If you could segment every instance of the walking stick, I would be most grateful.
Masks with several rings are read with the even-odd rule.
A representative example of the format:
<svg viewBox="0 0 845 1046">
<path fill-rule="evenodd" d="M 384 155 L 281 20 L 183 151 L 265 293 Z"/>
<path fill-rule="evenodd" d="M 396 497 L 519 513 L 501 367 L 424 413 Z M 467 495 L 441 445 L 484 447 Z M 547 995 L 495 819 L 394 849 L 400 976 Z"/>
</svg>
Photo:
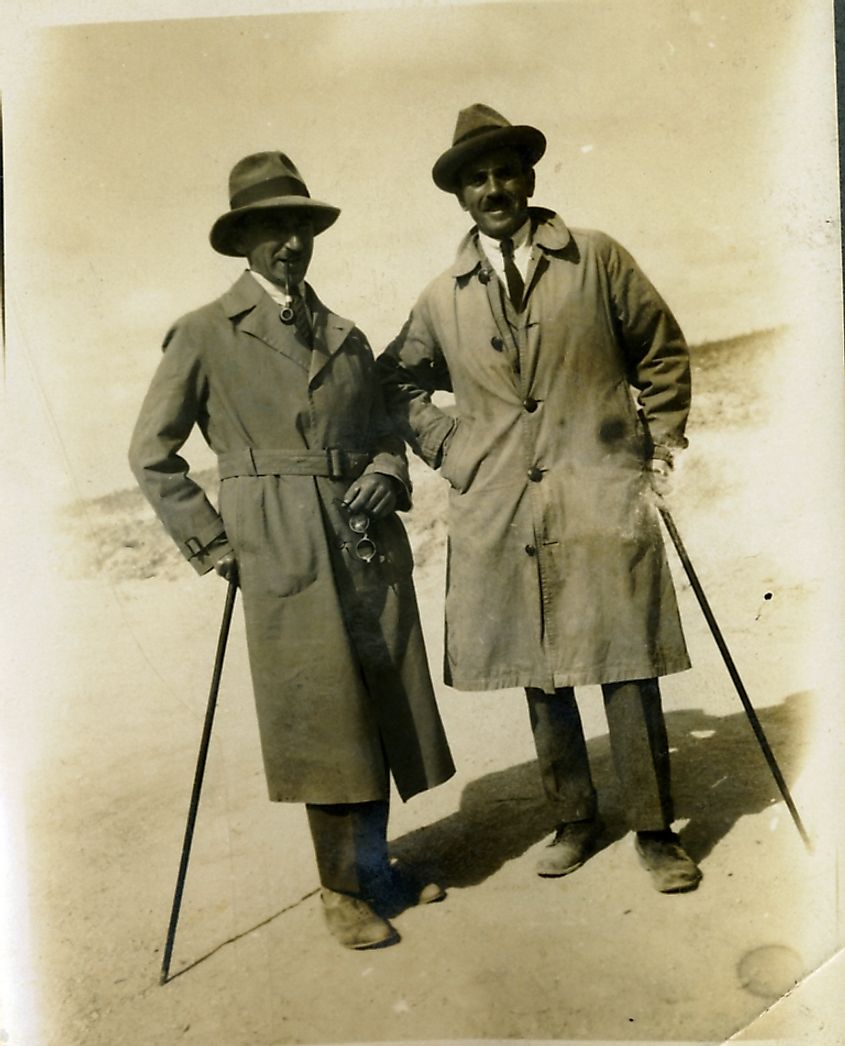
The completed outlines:
<svg viewBox="0 0 845 1046">
<path fill-rule="evenodd" d="M 168 980 L 170 964 L 197 814 L 217 700 L 226 647 L 237 590 L 237 579 L 229 580 L 226 599 L 221 623 L 205 718 L 199 749 L 182 850 L 161 969 L 160 985 L 164 985 Z"/>
<path fill-rule="evenodd" d="M 659 512 L 670 536 L 731 678 L 733 682 L 759 744 L 797 829 L 808 851 L 812 853 L 813 847 L 770 746 L 717 623 L 670 512 L 663 504 L 658 504 Z"/>
</svg>

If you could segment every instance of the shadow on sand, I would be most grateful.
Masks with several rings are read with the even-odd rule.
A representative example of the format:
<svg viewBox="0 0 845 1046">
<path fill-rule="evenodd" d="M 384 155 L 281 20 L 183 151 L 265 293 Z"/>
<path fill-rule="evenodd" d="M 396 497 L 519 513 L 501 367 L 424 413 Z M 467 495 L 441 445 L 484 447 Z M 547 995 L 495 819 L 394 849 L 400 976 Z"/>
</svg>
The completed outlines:
<svg viewBox="0 0 845 1046">
<path fill-rule="evenodd" d="M 543 796 L 537 765 L 533 760 L 482 777 L 466 785 L 457 812 L 435 823 L 402 836 L 391 843 L 391 852 L 433 875 L 446 887 L 464 887 L 480 883 L 552 832 L 556 822 L 554 810 Z M 743 711 L 720 718 L 697 709 L 668 712 L 666 720 L 672 754 L 672 777 L 676 819 L 689 819 L 681 835 L 685 847 L 696 862 L 708 855 L 742 815 L 758 813 L 782 798 Z M 788 786 L 795 779 L 803 763 L 812 705 L 810 693 L 795 693 L 780 704 L 758 710 L 758 716 Z M 607 734 L 588 741 L 590 761 L 604 824 L 599 850 L 611 845 L 627 832 Z"/>
<path fill-rule="evenodd" d="M 391 853 L 448 887 L 466 887 L 480 883 L 554 831 L 555 812 L 543 796 L 536 763 L 532 760 L 482 777 L 469 783 L 462 794 L 460 807 L 453 815 L 391 841 Z M 697 862 L 710 853 L 741 816 L 761 812 L 781 797 L 743 711 L 720 718 L 695 709 L 667 713 L 666 720 L 672 754 L 672 775 L 676 818 L 689 820 L 681 834 L 685 848 Z M 813 708 L 810 692 L 790 694 L 781 704 L 757 710 L 759 718 L 788 786 L 794 781 L 803 764 Z M 605 826 L 597 850 L 608 847 L 627 833 L 607 734 L 588 741 L 590 763 Z M 226 940 L 169 975 L 168 982 L 193 969 L 227 945 L 250 934 L 318 892 L 314 889 L 298 901 Z M 390 918 L 400 913 L 408 904 L 399 902 L 384 913 Z"/>
</svg>

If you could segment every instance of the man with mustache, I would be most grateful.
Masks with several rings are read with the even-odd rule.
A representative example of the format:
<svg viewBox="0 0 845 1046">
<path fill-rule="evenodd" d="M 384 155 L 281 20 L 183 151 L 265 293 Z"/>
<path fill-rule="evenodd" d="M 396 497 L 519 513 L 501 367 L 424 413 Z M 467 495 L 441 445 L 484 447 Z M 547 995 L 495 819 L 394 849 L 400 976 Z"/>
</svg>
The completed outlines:
<svg viewBox="0 0 845 1046">
<path fill-rule="evenodd" d="M 212 225 L 211 246 L 222 255 L 248 258 L 249 268 L 222 297 L 182 318 L 172 329 L 132 437 L 130 463 L 140 485 L 178 547 L 198 573 L 215 572 L 240 584 L 264 767 L 270 800 L 305 803 L 320 877 L 323 909 L 329 930 L 345 947 L 364 948 L 390 943 L 398 937 L 382 911 L 444 897 L 438 884 L 420 882 L 388 861 L 386 834 L 391 774 L 402 800 L 448 779 L 455 772 L 432 690 L 411 576 L 412 557 L 405 531 L 394 510 L 411 506 L 404 447 L 386 417 L 370 346 L 355 325 L 328 310 L 305 280 L 316 236 L 334 224 L 340 210 L 311 198 L 299 171 L 283 152 L 251 154 L 234 166 L 230 178 L 230 209 Z M 190 476 L 188 463 L 178 453 L 196 424 L 219 459 L 219 513 Z"/>
<path fill-rule="evenodd" d="M 534 166 L 545 151 L 545 137 L 536 127 L 514 126 L 490 107 L 478 103 L 460 112 L 451 148 L 438 158 L 431 173 L 438 188 L 453 195 L 476 223 L 459 247 L 456 261 L 423 291 L 402 331 L 378 361 L 388 408 L 411 447 L 450 482 L 445 680 L 460 690 L 524 687 L 544 789 L 556 808 L 557 831 L 536 865 L 540 877 L 561 877 L 582 866 L 600 835 L 597 804 L 574 686 L 601 684 L 612 753 L 637 851 L 657 890 L 669 893 L 695 889 L 702 874 L 673 833 L 668 744 L 657 677 L 687 669 L 689 664 L 654 501 L 667 481 L 675 453 L 686 445 L 684 432 L 690 401 L 688 347 L 669 309 L 626 250 L 602 232 L 569 229 L 556 213 L 528 205 L 535 186 Z M 444 410 L 431 400 L 438 389 L 454 393 L 455 411 Z"/>
</svg>

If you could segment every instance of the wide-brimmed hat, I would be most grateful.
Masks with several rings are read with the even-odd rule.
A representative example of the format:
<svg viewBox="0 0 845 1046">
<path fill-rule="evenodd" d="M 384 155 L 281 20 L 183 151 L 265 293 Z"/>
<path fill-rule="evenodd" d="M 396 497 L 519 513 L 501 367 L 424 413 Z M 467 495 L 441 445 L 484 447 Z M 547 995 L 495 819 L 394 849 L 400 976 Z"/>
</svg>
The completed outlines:
<svg viewBox="0 0 845 1046">
<path fill-rule="evenodd" d="M 432 168 L 432 176 L 438 187 L 447 192 L 457 192 L 460 187 L 458 176 L 461 168 L 476 156 L 494 149 L 505 147 L 513 147 L 524 153 L 529 164 L 533 165 L 542 157 L 546 147 L 546 137 L 536 128 L 525 125 L 512 125 L 507 119 L 487 105 L 477 103 L 460 111 L 455 128 L 452 147 L 441 155 Z"/>
<path fill-rule="evenodd" d="M 247 215 L 258 212 L 294 210 L 309 214 L 312 220 L 315 234 L 322 232 L 334 223 L 340 213 L 338 208 L 311 198 L 303 178 L 289 157 L 281 152 L 263 152 L 250 155 L 239 161 L 232 169 L 229 180 L 230 210 L 215 221 L 210 233 L 211 246 L 219 253 L 230 256 L 241 256 L 234 242 L 234 235 L 239 223 Z"/>
</svg>

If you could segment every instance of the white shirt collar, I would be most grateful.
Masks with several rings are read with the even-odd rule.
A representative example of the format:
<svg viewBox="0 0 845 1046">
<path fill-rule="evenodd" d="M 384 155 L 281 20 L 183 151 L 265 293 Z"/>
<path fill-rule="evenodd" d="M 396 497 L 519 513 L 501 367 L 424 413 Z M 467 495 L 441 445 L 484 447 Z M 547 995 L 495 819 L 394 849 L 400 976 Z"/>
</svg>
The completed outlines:
<svg viewBox="0 0 845 1046">
<path fill-rule="evenodd" d="M 519 249 L 529 244 L 531 236 L 531 221 L 528 217 L 522 227 L 514 233 L 511 238 L 513 242 L 515 252 Z M 501 255 L 501 249 L 500 245 L 501 241 L 488 236 L 479 230 L 479 240 L 486 254 L 494 252 Z"/>
<path fill-rule="evenodd" d="M 524 280 L 526 276 L 532 248 L 531 221 L 529 217 L 523 225 L 511 238 L 514 245 L 514 263 Z M 504 261 L 501 249 L 501 241 L 488 236 L 479 230 L 478 235 L 479 246 L 489 262 L 493 270 L 499 278 L 504 280 Z"/>
<path fill-rule="evenodd" d="M 286 297 L 285 291 L 252 269 L 247 269 L 249 273 L 258 283 L 273 299 L 276 303 L 281 304 L 285 301 Z M 303 280 L 299 285 L 299 292 L 301 297 L 305 300 L 305 283 Z"/>
</svg>

